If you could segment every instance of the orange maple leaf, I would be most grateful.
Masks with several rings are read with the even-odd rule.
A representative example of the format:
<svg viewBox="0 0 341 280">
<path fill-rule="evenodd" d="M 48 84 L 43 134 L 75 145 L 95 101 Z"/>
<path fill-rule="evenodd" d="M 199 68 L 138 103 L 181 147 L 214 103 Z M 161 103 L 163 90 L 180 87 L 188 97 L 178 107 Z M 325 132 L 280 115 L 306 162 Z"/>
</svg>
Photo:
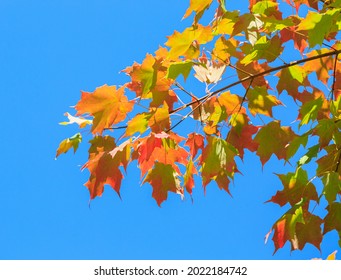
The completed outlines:
<svg viewBox="0 0 341 280">
<path fill-rule="evenodd" d="M 89 180 L 84 185 L 89 189 L 90 195 L 90 199 L 93 199 L 97 196 L 101 196 L 104 190 L 104 185 L 107 184 L 111 186 L 117 193 L 120 197 L 120 191 L 121 181 L 123 177 L 121 172 L 119 168 L 121 161 L 111 155 L 110 153 L 116 146 L 114 138 L 107 136 L 103 137 L 101 136 L 97 136 L 89 142 L 92 144 L 89 150 L 89 161 L 81 168 L 83 169 L 87 168 L 90 172 L 90 176 Z"/>
<path fill-rule="evenodd" d="M 93 93 L 87 92 L 82 92 L 81 100 L 80 100 L 75 107 L 77 111 L 77 115 L 85 114 L 87 113 L 94 117 L 92 128 L 91 130 L 93 134 L 97 133 L 101 134 L 105 128 L 109 128 L 125 119 L 127 114 L 133 109 L 134 102 L 128 100 L 128 99 L 124 94 L 124 86 L 116 90 L 116 86 L 111 86 L 106 85 L 97 88 Z"/>
</svg>

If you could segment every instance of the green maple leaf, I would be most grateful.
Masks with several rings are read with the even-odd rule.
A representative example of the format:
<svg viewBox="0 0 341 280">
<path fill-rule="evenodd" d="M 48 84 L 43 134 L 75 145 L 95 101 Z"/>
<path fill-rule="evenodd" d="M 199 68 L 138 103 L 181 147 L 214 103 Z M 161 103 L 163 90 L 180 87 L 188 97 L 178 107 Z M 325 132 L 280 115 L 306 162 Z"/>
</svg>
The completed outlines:
<svg viewBox="0 0 341 280">
<path fill-rule="evenodd" d="M 184 79 L 186 80 L 192 69 L 193 63 L 192 61 L 184 61 L 180 62 L 175 62 L 170 65 L 167 71 L 167 78 L 173 79 L 175 80 L 180 74 L 183 75 Z"/>
<path fill-rule="evenodd" d="M 324 185 L 323 191 L 323 195 L 324 193 L 326 199 L 330 205 L 334 202 L 338 193 L 341 193 L 341 180 L 340 175 L 333 171 L 331 172 L 329 172 L 322 177 L 322 181 Z"/>
<path fill-rule="evenodd" d="M 152 196 L 156 201 L 159 207 L 163 201 L 167 199 L 168 192 L 178 193 L 177 194 L 183 195 L 183 191 L 180 185 L 180 181 L 177 173 L 170 164 L 166 164 L 155 162 L 154 168 L 148 172 L 146 177 L 142 183 L 149 182 L 153 188 Z"/>
<path fill-rule="evenodd" d="M 259 145 L 257 152 L 257 154 L 260 158 L 263 165 L 268 161 L 273 154 L 277 156 L 278 159 L 287 159 L 287 151 L 286 146 L 295 138 L 295 134 L 290 127 L 282 127 L 279 121 L 273 121 L 261 128 L 254 139 Z"/>
<path fill-rule="evenodd" d="M 282 44 L 280 38 L 277 36 L 275 36 L 269 40 L 268 40 L 266 36 L 263 36 L 255 42 L 254 46 L 252 51 L 244 57 L 241 61 L 242 64 L 247 65 L 253 61 L 259 60 L 261 59 L 265 59 L 269 62 L 276 60 L 278 56 L 279 57 L 283 50 Z"/>
</svg>

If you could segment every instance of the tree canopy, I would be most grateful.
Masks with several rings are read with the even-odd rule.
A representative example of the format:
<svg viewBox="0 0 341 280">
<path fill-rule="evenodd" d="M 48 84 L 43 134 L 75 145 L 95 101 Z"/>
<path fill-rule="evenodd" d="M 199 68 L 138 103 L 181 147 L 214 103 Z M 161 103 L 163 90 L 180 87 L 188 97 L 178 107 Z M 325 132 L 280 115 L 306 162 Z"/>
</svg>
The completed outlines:
<svg viewBox="0 0 341 280">
<path fill-rule="evenodd" d="M 294 0 L 276 1 L 264 1 L 250 0 L 248 11 L 227 10 L 224 0 L 191 0 L 184 17 L 188 22 L 188 27 L 169 36 L 164 44 L 152 54 L 147 54 L 141 63 L 137 62 L 123 70 L 130 80 L 125 85 L 103 85 L 90 92 L 82 92 L 81 97 L 75 107 L 76 114 L 66 113 L 67 121 L 60 124 L 78 124 L 80 132 L 62 141 L 58 147 L 56 157 L 72 149 L 75 153 L 82 140 L 82 134 L 90 129 L 93 137 L 90 141 L 89 158 L 82 168 L 90 172 L 89 180 L 84 184 L 89 190 L 91 199 L 102 195 L 105 185 L 110 185 L 119 195 L 123 176 L 129 164 L 138 164 L 143 182 L 151 185 L 153 189 L 152 195 L 159 207 L 166 199 L 169 192 L 177 193 L 181 197 L 192 195 L 196 177 L 201 178 L 204 190 L 211 181 L 220 189 L 230 193 L 229 187 L 246 152 L 256 153 L 263 167 L 273 155 L 292 167 L 292 171 L 285 174 L 276 174 L 283 187 L 267 201 L 290 208 L 274 224 L 267 237 L 272 236 L 276 251 L 290 241 L 292 250 L 303 249 L 308 242 L 319 249 L 323 238 L 329 231 L 337 231 L 340 237 L 339 242 L 341 247 L 341 64 L 340 56 L 341 1 Z M 202 83 L 202 92 L 194 92 L 190 87 L 195 83 Z M 326 215 L 316 215 L 316 207 L 326 207 Z"/>
</svg>

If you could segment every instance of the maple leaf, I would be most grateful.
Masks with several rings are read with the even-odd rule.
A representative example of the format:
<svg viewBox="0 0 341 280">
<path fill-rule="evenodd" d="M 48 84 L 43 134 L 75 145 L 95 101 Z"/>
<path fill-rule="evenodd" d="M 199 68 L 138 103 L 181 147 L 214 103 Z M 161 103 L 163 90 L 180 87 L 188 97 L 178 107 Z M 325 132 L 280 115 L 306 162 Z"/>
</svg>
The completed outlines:
<svg viewBox="0 0 341 280">
<path fill-rule="evenodd" d="M 299 167 L 295 173 L 281 174 L 277 175 L 280 179 L 284 187 L 283 191 L 277 191 L 276 195 L 271 198 L 268 202 L 273 202 L 278 204 L 283 207 L 286 203 L 290 203 L 292 206 L 299 202 L 304 198 L 307 200 L 313 200 L 317 201 L 318 197 L 315 186 L 308 180 L 308 176 L 306 171 Z"/>
<path fill-rule="evenodd" d="M 128 101 L 128 98 L 124 94 L 124 86 L 116 90 L 115 86 L 104 85 L 104 86 L 98 88 L 92 93 L 86 92 L 82 92 L 81 100 L 77 104 L 75 108 L 77 111 L 77 115 L 85 114 L 87 113 L 94 117 L 93 124 L 91 130 L 93 134 L 97 133 L 101 134 L 105 128 L 109 128 L 113 125 L 118 123 L 124 120 L 128 112 L 132 111 L 134 103 L 132 101 Z"/>
<path fill-rule="evenodd" d="M 190 149 L 190 154 L 194 159 L 197 154 L 199 149 L 201 149 L 201 151 L 204 147 L 204 138 L 201 134 L 191 133 L 190 133 L 186 141 L 185 145 L 189 147 Z"/>
<path fill-rule="evenodd" d="M 318 216 L 308 213 L 306 213 L 304 217 L 305 222 L 303 223 L 297 223 L 296 228 L 296 238 L 297 248 L 300 250 L 304 250 L 303 249 L 307 243 L 309 243 L 313 245 L 318 249 L 320 250 L 320 246 L 322 242 L 322 237 L 323 239 L 321 228 L 322 222 L 323 220 Z"/>
<path fill-rule="evenodd" d="M 89 189 L 90 195 L 90 199 L 93 199 L 98 196 L 101 196 L 104 190 L 104 185 L 109 184 L 116 192 L 120 197 L 120 191 L 121 181 L 123 177 L 119 167 L 121 163 L 115 156 L 113 157 L 110 153 L 116 146 L 115 139 L 109 136 L 97 136 L 92 140 L 90 141 L 91 145 L 89 152 L 89 159 L 87 163 L 83 165 L 82 169 L 88 169 L 90 173 L 90 178 L 84 185 Z"/>
<path fill-rule="evenodd" d="M 225 13 L 223 18 L 220 19 L 217 23 L 215 27 L 215 32 L 218 34 L 230 35 L 232 34 L 234 25 L 238 18 L 239 14 L 239 12 L 238 11 L 234 11 L 230 13 L 229 12 Z"/>
<path fill-rule="evenodd" d="M 253 136 L 258 131 L 258 127 L 248 124 L 248 120 L 244 120 L 243 122 L 247 124 L 242 125 L 240 129 L 239 130 L 237 126 L 233 126 L 228 134 L 226 141 L 228 142 L 238 150 L 239 155 L 242 160 L 244 156 L 244 149 L 248 149 L 249 151 L 253 152 L 257 151 L 259 144 L 254 141 Z"/>
<path fill-rule="evenodd" d="M 275 247 L 275 252 L 279 249 L 283 247 L 288 240 L 291 244 L 291 250 L 295 250 L 300 249 L 301 251 L 305 247 L 306 243 L 310 243 L 320 250 L 320 245 L 322 241 L 322 230 L 321 232 L 322 219 L 319 217 L 308 212 L 304 208 L 305 200 L 301 200 L 290 209 L 274 224 L 273 228 L 274 232 L 273 239 Z"/>
<path fill-rule="evenodd" d="M 80 117 L 75 117 L 70 114 L 67 111 L 64 115 L 70 120 L 67 122 L 61 122 L 58 124 L 63 125 L 67 125 L 75 123 L 79 125 L 80 128 L 84 128 L 86 125 L 90 125 L 92 124 L 92 120 L 90 120 Z"/>
<path fill-rule="evenodd" d="M 278 159 L 287 159 L 287 153 L 286 146 L 292 141 L 295 136 L 295 134 L 290 127 L 282 127 L 279 121 L 273 121 L 266 125 L 261 128 L 255 137 L 255 142 L 259 144 L 258 151 L 257 149 L 257 154 L 260 158 L 263 166 L 270 158 L 274 153 Z"/>
<path fill-rule="evenodd" d="M 299 203 L 287 211 L 273 226 L 274 234 L 272 239 L 274 243 L 275 247 L 274 254 L 279 249 L 283 247 L 287 241 L 290 241 L 292 245 L 292 249 L 298 249 L 297 238 L 295 235 L 296 233 L 296 225 L 299 223 L 304 223 L 302 203 Z"/>
<path fill-rule="evenodd" d="M 330 206 L 336 199 L 337 195 L 341 193 L 341 176 L 332 170 L 331 172 L 326 173 L 322 178 L 323 186 L 324 184 L 323 193 Z"/>
<path fill-rule="evenodd" d="M 251 14 L 244 14 L 240 16 L 236 22 L 233 27 L 233 31 L 231 35 L 231 37 L 238 35 L 243 31 L 247 39 L 251 44 L 252 45 L 254 45 L 259 38 L 259 31 L 262 27 L 264 23 L 260 20 L 259 15 L 255 15 L 250 13 Z"/>
<path fill-rule="evenodd" d="M 60 154 L 65 153 L 67 153 L 72 147 L 74 151 L 74 153 L 77 151 L 79 144 L 82 140 L 82 137 L 80 133 L 78 133 L 69 138 L 64 139 L 59 145 L 58 149 L 57 150 L 55 158 L 57 158 Z"/>
<path fill-rule="evenodd" d="M 218 134 L 218 130 L 217 127 L 218 123 L 219 123 L 227 119 L 227 116 L 226 111 L 224 107 L 220 105 L 220 103 L 215 101 L 215 98 L 210 101 L 213 102 L 213 106 L 210 106 L 210 113 L 207 109 L 206 110 L 207 106 L 204 106 L 205 110 L 205 112 L 209 113 L 207 118 L 206 121 L 206 125 L 204 128 L 205 133 L 208 134 Z"/>
<path fill-rule="evenodd" d="M 155 162 L 154 168 L 148 172 L 146 177 L 142 183 L 149 182 L 153 188 L 152 196 L 156 201 L 159 207 L 163 201 L 167 199 L 168 192 L 171 192 L 179 194 L 183 197 L 183 190 L 180 186 L 180 181 L 178 177 L 178 174 L 173 168 L 170 164 L 166 164 Z"/>
<path fill-rule="evenodd" d="M 187 160 L 188 152 L 184 149 L 178 146 L 178 143 L 184 139 L 172 133 L 168 134 L 162 132 L 157 134 L 153 133 L 149 136 L 141 139 L 137 142 L 136 153 L 135 158 L 137 158 L 141 171 L 143 177 L 147 171 L 151 169 L 156 161 L 165 164 L 170 164 L 177 173 L 180 174 L 180 171 L 177 163 L 187 166 Z"/>
<path fill-rule="evenodd" d="M 204 55 L 204 57 L 203 58 L 199 58 L 199 61 L 203 64 L 194 65 L 193 68 L 195 72 L 194 76 L 200 81 L 203 82 L 210 84 L 211 83 L 217 83 L 221 78 L 225 70 L 226 66 L 224 63 L 221 63 L 207 60 Z"/>
<path fill-rule="evenodd" d="M 334 139 L 335 139 L 335 135 L 338 134 L 341 127 L 341 123 L 340 122 L 336 122 L 332 119 L 321 119 L 313 130 L 313 135 L 317 135 L 319 138 L 319 143 L 321 148 L 328 146 L 330 142 Z"/>
<path fill-rule="evenodd" d="M 142 114 L 138 114 L 129 121 L 128 121 L 126 130 L 125 134 L 126 136 L 130 136 L 138 132 L 141 134 L 142 134 L 147 130 L 148 126 L 148 122 L 151 117 L 151 114 L 149 113 L 140 113 Z"/>
<path fill-rule="evenodd" d="M 238 76 L 240 80 L 244 80 L 243 79 L 257 74 L 258 73 L 263 72 L 269 69 L 269 67 L 267 63 L 262 63 L 261 65 L 258 61 L 254 61 L 246 65 L 243 65 L 239 60 L 236 65 L 237 69 L 242 69 L 242 71 L 237 71 Z M 260 76 L 258 77 L 253 79 L 252 85 L 255 87 L 256 86 L 266 86 L 269 84 L 268 83 L 264 77 L 265 76 Z M 248 81 L 243 83 L 242 83 L 245 88 L 248 88 L 250 83 Z"/>
<path fill-rule="evenodd" d="M 205 27 L 199 24 L 197 26 L 185 29 L 182 33 L 175 31 L 172 35 L 168 37 L 168 40 L 165 45 L 170 47 L 169 55 L 169 59 L 176 59 L 181 56 L 184 56 L 190 59 L 198 57 L 197 52 L 195 54 L 191 54 L 190 49 L 196 41 L 197 44 L 204 44 L 212 40 L 213 38 L 212 30 L 210 26 Z"/>
<path fill-rule="evenodd" d="M 253 61 L 264 59 L 268 61 L 269 62 L 271 62 L 275 60 L 279 57 L 283 50 L 283 47 L 282 47 L 280 38 L 277 36 L 275 36 L 269 40 L 268 40 L 266 36 L 263 36 L 260 38 L 254 43 L 252 51 L 243 58 L 240 62 L 245 65 L 247 65 Z"/>
<path fill-rule="evenodd" d="M 313 93 L 304 92 L 296 97 L 297 99 L 303 103 L 299 111 L 298 119 L 301 119 L 299 126 L 301 126 L 315 120 L 324 120 L 329 119 L 330 115 L 330 111 L 329 109 L 330 105 L 328 100 L 325 97 L 324 93 L 318 90 L 319 89 L 314 89 Z"/>
<path fill-rule="evenodd" d="M 170 65 L 167 71 L 167 78 L 174 79 L 174 80 L 181 74 L 183 75 L 184 79 L 185 80 L 186 80 L 192 69 L 193 63 L 192 61 L 186 60 L 188 61 L 175 62 Z"/>
<path fill-rule="evenodd" d="M 196 169 L 193 161 L 191 160 L 189 160 L 187 165 L 186 167 L 186 171 L 184 175 L 184 187 L 185 187 L 187 192 L 191 195 L 192 195 L 192 191 L 194 187 L 194 180 L 193 175 L 198 173 Z"/>
<path fill-rule="evenodd" d="M 195 18 L 195 23 L 197 23 L 199 21 L 203 14 L 205 10 L 209 8 L 213 0 L 190 0 L 190 5 L 186 11 L 184 17 L 183 15 L 183 19 L 188 17 L 193 12 L 195 12 L 196 13 Z"/>
<path fill-rule="evenodd" d="M 281 17 L 280 13 L 278 10 L 278 3 L 275 1 L 256 1 L 256 4 L 255 2 L 251 5 L 250 6 L 250 10 L 255 14 L 259 14 L 267 16 L 273 15 L 277 17 Z"/>
<path fill-rule="evenodd" d="M 298 162 L 298 166 L 300 166 L 308 163 L 313 159 L 311 158 L 317 157 L 317 155 L 320 149 L 320 147 L 319 145 L 315 145 L 309 148 L 307 153 L 303 156 L 302 156 Z"/>
<path fill-rule="evenodd" d="M 150 107 L 152 107 L 156 108 L 166 103 L 170 111 L 173 110 L 174 102 L 175 104 L 178 100 L 177 94 L 172 90 L 162 91 L 158 91 L 154 90 L 150 93 L 152 93 L 152 100 L 150 103 Z"/>
<path fill-rule="evenodd" d="M 299 53 L 303 53 L 304 51 L 308 46 L 307 37 L 308 37 L 307 32 L 302 30 L 298 32 L 297 30 L 297 26 L 301 21 L 300 17 L 295 16 L 291 16 L 287 19 L 294 23 L 294 25 L 288 27 L 281 30 L 280 33 L 282 42 L 284 43 L 290 40 L 293 40 L 295 48 L 301 52 Z"/>
<path fill-rule="evenodd" d="M 235 94 L 232 94 L 228 91 L 221 93 L 219 97 L 218 98 L 218 102 L 221 106 L 225 108 L 227 114 L 230 115 L 231 115 L 239 110 L 242 102 L 242 98 L 239 96 Z"/>
<path fill-rule="evenodd" d="M 163 131 L 166 130 L 166 131 L 170 129 L 170 126 L 169 109 L 166 102 L 162 108 L 152 108 L 152 113 L 151 111 L 150 117 L 148 121 L 148 125 L 151 129 L 153 132 L 158 133 Z"/>
<path fill-rule="evenodd" d="M 215 45 L 212 52 L 212 59 L 216 59 L 228 65 L 230 63 L 229 58 L 232 56 L 238 57 L 240 56 L 241 58 L 242 54 L 237 50 L 238 45 L 238 41 L 231 37 L 228 41 L 224 36 L 222 36 L 218 38 L 218 39 L 215 43 Z"/>
<path fill-rule="evenodd" d="M 308 134 L 305 134 L 298 136 L 293 139 L 289 144 L 287 147 L 287 160 L 288 160 L 294 156 L 297 152 L 300 147 L 301 146 L 306 147 L 308 140 Z"/>
<path fill-rule="evenodd" d="M 207 136 L 207 145 L 204 147 L 201 160 L 202 170 L 201 169 L 204 189 L 210 181 L 215 180 L 220 188 L 226 190 L 230 194 L 229 188 L 228 187 L 229 181 L 228 177 L 233 178 L 234 173 L 238 172 L 234 158 L 239 152 L 231 145 L 224 140 L 216 137 L 211 136 Z"/>
<path fill-rule="evenodd" d="M 317 119 L 317 116 L 322 106 L 323 102 L 322 98 L 318 98 L 304 103 L 301 108 L 300 111 L 300 115 L 299 113 L 298 119 L 301 119 L 301 121 L 299 125 L 301 126 Z"/>
<path fill-rule="evenodd" d="M 160 92 L 168 91 L 172 83 L 172 80 L 166 78 L 167 74 L 167 68 L 164 64 L 164 58 L 147 54 L 142 64 L 134 63 L 132 67 L 127 67 L 123 72 L 130 76 L 131 80 L 126 86 L 137 94 L 135 95 L 144 99 L 148 99 L 152 97 L 151 91 L 155 91 Z M 159 53 L 162 51 L 160 49 Z"/>
<path fill-rule="evenodd" d="M 297 99 L 299 93 L 298 89 L 302 84 L 306 84 L 307 80 L 307 71 L 302 67 L 298 65 L 296 65 L 291 67 L 283 69 L 283 70 L 275 75 L 280 78 L 277 85 L 277 89 L 279 94 L 286 90 L 290 96 L 291 95 L 294 99 Z"/>
<path fill-rule="evenodd" d="M 315 47 L 317 45 L 321 45 L 323 41 L 328 35 L 331 31 L 333 23 L 333 18 L 336 13 L 340 12 L 336 10 L 332 10 L 325 12 L 327 13 L 322 13 L 314 11 L 309 10 L 307 15 L 301 22 L 298 26 L 297 32 L 302 30 L 308 31 L 308 35 L 307 39 L 311 48 Z"/>
<path fill-rule="evenodd" d="M 254 88 L 249 90 L 248 95 L 248 106 L 250 111 L 252 115 L 256 115 L 258 113 L 268 116 L 273 117 L 272 114 L 272 107 L 275 106 L 283 104 L 274 96 L 267 93 L 267 89 L 264 87 L 256 87 Z"/>
<path fill-rule="evenodd" d="M 323 234 L 325 234 L 330 231 L 335 230 L 339 232 L 340 234 L 341 230 L 341 203 L 337 202 L 333 202 L 332 204 L 327 206 L 328 213 L 324 220 L 325 221 L 324 226 Z"/>
<path fill-rule="evenodd" d="M 334 64 L 334 57 L 330 57 L 326 56 L 328 57 L 322 57 L 318 59 L 311 61 L 309 61 L 305 63 L 304 68 L 309 72 L 315 72 L 317 76 L 317 78 L 325 84 L 327 84 L 328 80 L 330 77 L 329 71 L 333 70 Z M 324 54 L 329 52 L 329 49 L 323 48 L 324 49 L 314 50 L 307 54 L 307 57 L 313 57 L 319 55 Z"/>
<path fill-rule="evenodd" d="M 331 144 L 323 149 L 328 153 L 326 155 L 318 159 L 316 162 L 318 165 L 317 171 L 316 172 L 319 176 L 325 174 L 323 173 L 334 171 L 340 175 L 341 175 L 341 166 L 340 161 L 341 155 L 341 151 L 335 144 Z"/>
</svg>

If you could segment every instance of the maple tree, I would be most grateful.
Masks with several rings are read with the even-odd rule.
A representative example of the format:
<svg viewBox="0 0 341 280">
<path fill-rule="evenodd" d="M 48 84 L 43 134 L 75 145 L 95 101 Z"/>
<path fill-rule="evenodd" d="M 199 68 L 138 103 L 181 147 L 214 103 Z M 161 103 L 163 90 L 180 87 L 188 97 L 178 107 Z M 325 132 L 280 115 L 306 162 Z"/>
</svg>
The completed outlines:
<svg viewBox="0 0 341 280">
<path fill-rule="evenodd" d="M 105 185 L 109 185 L 120 195 L 121 182 L 127 166 L 136 160 L 144 183 L 149 183 L 153 189 L 152 195 L 159 206 L 165 201 L 170 191 L 182 197 L 187 194 L 192 196 L 195 175 L 201 177 L 204 189 L 212 180 L 221 189 L 229 193 L 229 185 L 239 171 L 236 158 L 243 159 L 246 150 L 257 154 L 263 167 L 273 155 L 291 165 L 294 170 L 286 174 L 276 174 L 284 187 L 267 201 L 290 208 L 274 224 L 270 232 L 276 251 L 290 241 L 292 250 L 303 249 L 308 242 L 319 249 L 324 235 L 331 231 L 337 231 L 341 239 L 341 60 L 340 32 L 341 28 L 341 0 L 330 1 L 302 0 L 269 1 L 250 0 L 247 13 L 226 10 L 225 0 L 190 0 L 189 8 L 185 12 L 184 18 L 195 15 L 189 27 L 182 31 L 175 31 L 154 54 L 147 54 L 142 63 L 135 63 L 122 71 L 130 78 L 128 82 L 120 87 L 104 85 L 91 92 L 82 92 L 81 98 L 75 107 L 76 116 L 66 113 L 68 121 L 61 124 L 78 124 L 80 128 L 90 127 L 93 137 L 90 141 L 89 158 L 82 168 L 90 171 L 90 179 L 84 184 L 89 190 L 91 199 L 102 195 Z M 82 140 L 82 131 L 62 141 L 55 157 L 72 149 L 76 151 Z M 195 79 L 204 84 L 202 92 L 194 93 L 188 88 Z M 324 199 L 327 203 L 326 216 L 316 215 L 315 210 Z M 296 117 L 289 122 L 279 113 L 278 108 L 296 113 Z M 285 107 L 288 99 L 292 100 L 295 106 Z M 179 128 L 184 125 L 191 128 L 189 133 Z M 135 98 L 127 98 L 132 92 Z M 313 170 L 313 176 L 306 170 Z"/>
</svg>

